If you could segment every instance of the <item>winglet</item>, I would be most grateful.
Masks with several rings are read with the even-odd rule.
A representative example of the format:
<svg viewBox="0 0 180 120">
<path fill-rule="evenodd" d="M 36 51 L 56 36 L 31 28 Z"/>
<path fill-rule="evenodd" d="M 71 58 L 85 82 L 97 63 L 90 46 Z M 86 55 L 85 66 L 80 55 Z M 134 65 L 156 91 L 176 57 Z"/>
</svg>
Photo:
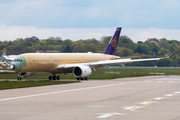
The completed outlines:
<svg viewBox="0 0 180 120">
<path fill-rule="evenodd" d="M 6 56 L 6 50 L 4 51 L 2 56 Z"/>
<path fill-rule="evenodd" d="M 104 53 L 105 54 L 114 55 L 115 53 L 118 42 L 120 34 L 122 28 L 120 27 L 119 26 L 116 30 L 114 35 L 110 41 Z"/>
<path fill-rule="evenodd" d="M 177 52 L 175 50 L 171 55 L 166 58 L 171 58 L 173 56 L 175 56 L 173 55 Z"/>
</svg>

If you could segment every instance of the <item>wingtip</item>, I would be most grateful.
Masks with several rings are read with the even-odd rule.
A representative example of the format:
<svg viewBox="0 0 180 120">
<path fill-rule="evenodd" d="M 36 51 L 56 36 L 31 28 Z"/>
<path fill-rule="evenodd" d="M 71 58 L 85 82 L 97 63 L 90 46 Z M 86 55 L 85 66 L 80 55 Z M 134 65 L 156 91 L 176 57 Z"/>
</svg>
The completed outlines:
<svg viewBox="0 0 180 120">
<path fill-rule="evenodd" d="M 173 55 L 177 52 L 175 51 L 169 56 L 167 57 L 170 58 L 173 56 L 175 56 Z"/>
</svg>

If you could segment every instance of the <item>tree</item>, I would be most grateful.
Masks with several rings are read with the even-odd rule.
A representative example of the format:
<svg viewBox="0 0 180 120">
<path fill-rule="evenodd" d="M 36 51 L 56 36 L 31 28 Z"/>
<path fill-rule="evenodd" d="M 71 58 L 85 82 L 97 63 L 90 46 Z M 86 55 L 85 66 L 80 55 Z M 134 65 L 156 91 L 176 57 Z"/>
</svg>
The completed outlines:
<svg viewBox="0 0 180 120">
<path fill-rule="evenodd" d="M 63 41 L 62 40 L 61 45 L 67 46 L 70 46 L 71 47 L 73 43 L 70 39 L 67 39 Z"/>
<path fill-rule="evenodd" d="M 120 36 L 118 44 L 119 46 L 128 48 L 133 50 L 137 49 L 137 44 L 134 43 L 128 36 L 124 35 L 122 36 Z"/>
<path fill-rule="evenodd" d="M 163 48 L 161 48 L 158 52 L 159 55 L 163 55 L 167 54 L 167 50 Z"/>
<path fill-rule="evenodd" d="M 157 44 L 160 44 L 156 41 L 148 41 L 150 42 L 145 42 L 146 45 L 148 45 L 151 51 L 151 53 L 156 54 L 157 54 L 160 48 L 161 47 Z"/>
<path fill-rule="evenodd" d="M 47 39 L 47 41 L 46 39 L 47 45 L 54 45 L 55 41 L 51 39 Z"/>
<path fill-rule="evenodd" d="M 112 37 L 113 36 L 108 36 L 103 39 L 103 43 L 106 45 L 108 45 Z"/>
<path fill-rule="evenodd" d="M 35 48 L 31 46 L 28 46 L 25 50 L 26 53 L 31 53 L 35 52 Z"/>
<path fill-rule="evenodd" d="M 66 47 L 62 50 L 62 52 L 67 53 L 72 53 L 72 49 L 68 46 Z"/>
<path fill-rule="evenodd" d="M 27 47 L 28 46 L 32 46 L 33 44 L 33 43 L 30 38 L 25 38 L 25 40 L 23 40 L 22 45 Z"/>
<path fill-rule="evenodd" d="M 127 48 L 123 48 L 119 49 L 119 47 L 117 51 L 116 50 L 116 55 L 123 57 L 132 56 L 133 54 L 133 50 Z"/>
<path fill-rule="evenodd" d="M 143 54 L 144 53 L 145 54 L 149 54 L 150 53 L 150 49 L 149 46 L 148 46 L 145 44 L 138 44 L 138 46 L 136 50 L 135 51 L 135 52 Z"/>
<path fill-rule="evenodd" d="M 84 52 L 85 50 L 85 44 L 84 44 L 81 42 L 77 42 L 73 44 L 73 52 Z"/>
</svg>

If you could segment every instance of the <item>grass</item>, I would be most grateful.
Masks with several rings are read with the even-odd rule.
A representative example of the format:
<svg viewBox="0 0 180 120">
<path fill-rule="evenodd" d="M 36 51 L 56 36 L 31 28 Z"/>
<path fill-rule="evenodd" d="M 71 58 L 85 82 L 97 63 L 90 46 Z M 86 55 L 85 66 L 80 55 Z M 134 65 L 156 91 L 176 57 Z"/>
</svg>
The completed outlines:
<svg viewBox="0 0 180 120">
<path fill-rule="evenodd" d="M 89 79 L 109 79 L 118 78 L 129 77 L 144 76 L 155 75 L 151 73 L 165 73 L 163 74 L 165 75 L 180 75 L 180 69 L 176 68 L 162 69 L 164 68 L 113 68 L 109 69 L 105 68 L 98 71 L 92 72 L 92 73 L 89 77 Z M 24 79 L 44 79 L 48 80 L 48 77 L 52 74 L 48 73 L 44 73 L 40 72 L 42 73 L 36 73 L 34 76 L 26 78 L 21 78 Z M 15 79 L 17 78 L 17 74 L 0 74 L 0 79 Z M 61 79 L 77 79 L 71 74 L 56 74 L 59 75 Z M 157 75 L 159 74 L 155 74 Z"/>
<path fill-rule="evenodd" d="M 133 77 L 143 76 L 158 75 L 180 75 L 180 69 L 168 69 L 152 68 L 113 68 L 109 70 L 105 68 L 105 69 L 92 73 L 92 75 L 88 78 L 97 79 L 111 79 L 116 78 Z"/>
<path fill-rule="evenodd" d="M 106 68 L 105 68 L 98 71 L 92 72 L 92 73 L 89 77 L 89 79 L 111 79 L 115 78 L 134 77 L 145 76 L 156 75 L 180 75 L 180 69 L 175 68 L 171 69 L 167 69 L 151 68 L 111 68 L 110 70 Z M 9 79 L 15 79 L 17 78 L 17 74 L 0 74 L 0 79 L 7 79 L 4 81 L 0 81 L 0 90 L 5 89 L 11 89 L 18 88 L 31 87 L 48 85 L 63 84 L 78 82 L 79 81 L 50 81 L 48 80 L 48 76 L 52 74 L 48 73 L 37 73 L 33 76 L 28 78 L 22 78 L 24 80 L 26 81 L 9 81 Z M 67 75 L 62 74 L 61 76 L 60 74 L 61 79 L 77 79 L 71 74 L 65 74 Z M 31 79 L 38 79 L 35 81 L 33 81 Z M 29 79 L 32 81 L 26 80 L 27 79 Z M 47 80 L 42 80 L 42 79 L 46 79 Z"/>
<path fill-rule="evenodd" d="M 9 89 L 21 88 L 30 87 L 41 86 L 50 85 L 65 84 L 79 82 L 77 81 L 43 81 L 45 80 L 39 81 L 11 81 L 5 80 L 7 81 L 0 81 L 0 90 L 7 89 Z"/>
</svg>

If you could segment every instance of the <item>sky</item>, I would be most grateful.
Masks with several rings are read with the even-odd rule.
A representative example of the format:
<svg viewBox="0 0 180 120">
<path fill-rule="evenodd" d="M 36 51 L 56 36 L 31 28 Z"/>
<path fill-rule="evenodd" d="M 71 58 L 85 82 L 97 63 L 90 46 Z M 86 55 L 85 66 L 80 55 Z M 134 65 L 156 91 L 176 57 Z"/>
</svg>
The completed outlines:
<svg viewBox="0 0 180 120">
<path fill-rule="evenodd" d="M 51 36 L 56 37 L 60 37 L 64 40 L 65 39 L 77 40 L 82 39 L 88 39 L 95 38 L 99 41 L 102 36 L 112 36 L 114 32 L 117 27 L 122 27 L 122 31 L 121 35 L 126 35 L 131 38 L 134 42 L 147 40 L 149 38 L 159 38 L 157 39 L 166 38 L 169 40 L 173 39 L 180 40 L 180 1 L 178 0 L 0 0 L 0 40 L 14 40 L 17 38 L 24 38 L 34 36 L 38 37 L 40 39 L 46 39 Z"/>
</svg>

